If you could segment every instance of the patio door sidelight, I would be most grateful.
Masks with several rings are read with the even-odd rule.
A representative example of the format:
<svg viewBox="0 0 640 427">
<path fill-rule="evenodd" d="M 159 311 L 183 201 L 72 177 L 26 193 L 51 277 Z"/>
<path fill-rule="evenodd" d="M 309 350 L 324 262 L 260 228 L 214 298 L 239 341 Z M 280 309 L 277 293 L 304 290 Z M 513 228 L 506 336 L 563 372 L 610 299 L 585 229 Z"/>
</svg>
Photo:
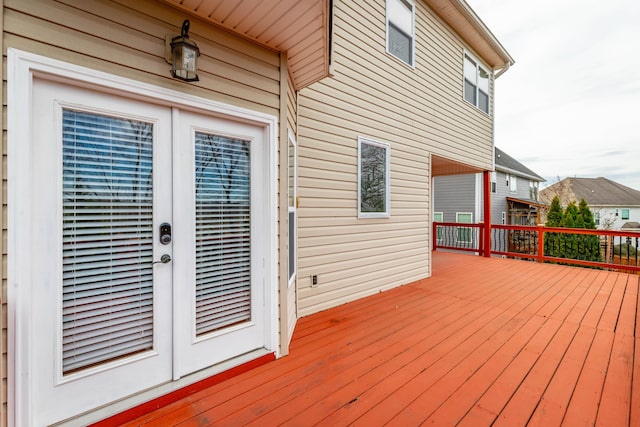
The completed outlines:
<svg viewBox="0 0 640 427">
<path fill-rule="evenodd" d="M 51 424 L 265 346 L 265 282 L 263 276 L 265 215 L 259 215 L 266 203 L 265 146 L 261 127 L 36 79 L 34 89 L 30 159 L 32 215 L 34 219 L 30 245 L 33 249 L 32 288 L 36 291 L 30 308 L 34 336 L 30 356 L 33 425 Z"/>
</svg>

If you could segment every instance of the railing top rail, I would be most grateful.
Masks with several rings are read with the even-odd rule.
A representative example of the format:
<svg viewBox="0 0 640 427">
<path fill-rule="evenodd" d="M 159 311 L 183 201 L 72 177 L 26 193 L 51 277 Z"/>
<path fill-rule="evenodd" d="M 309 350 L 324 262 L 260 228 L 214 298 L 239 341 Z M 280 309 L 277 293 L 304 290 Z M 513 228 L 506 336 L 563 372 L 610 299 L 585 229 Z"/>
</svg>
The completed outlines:
<svg viewBox="0 0 640 427">
<path fill-rule="evenodd" d="M 462 227 L 466 227 L 479 228 L 483 227 L 483 223 L 467 223 L 447 222 L 435 222 L 434 220 L 433 224 L 439 226 L 445 226 Z"/>
</svg>

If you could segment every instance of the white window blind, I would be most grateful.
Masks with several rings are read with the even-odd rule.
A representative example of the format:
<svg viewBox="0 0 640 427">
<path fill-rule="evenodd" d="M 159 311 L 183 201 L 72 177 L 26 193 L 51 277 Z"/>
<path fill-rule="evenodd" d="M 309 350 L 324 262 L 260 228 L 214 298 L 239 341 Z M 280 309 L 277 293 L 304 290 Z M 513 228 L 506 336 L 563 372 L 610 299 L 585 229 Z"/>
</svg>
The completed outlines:
<svg viewBox="0 0 640 427">
<path fill-rule="evenodd" d="M 63 375 L 153 348 L 153 279 L 152 168 L 153 124 L 121 118 L 65 109 L 63 115 L 63 322 Z"/>
<path fill-rule="evenodd" d="M 196 223 L 196 335 L 203 335 L 251 319 L 251 225 L 250 210 L 251 206 L 250 181 L 250 144 L 246 141 L 196 132 L 195 137 Z"/>
</svg>

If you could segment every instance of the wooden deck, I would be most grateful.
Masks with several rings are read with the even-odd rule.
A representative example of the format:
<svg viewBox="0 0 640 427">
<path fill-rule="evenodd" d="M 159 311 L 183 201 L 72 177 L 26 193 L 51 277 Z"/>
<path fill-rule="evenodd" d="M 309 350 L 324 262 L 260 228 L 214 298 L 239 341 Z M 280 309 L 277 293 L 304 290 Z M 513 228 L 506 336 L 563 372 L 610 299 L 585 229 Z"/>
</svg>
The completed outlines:
<svg viewBox="0 0 640 427">
<path fill-rule="evenodd" d="M 547 426 L 568 425 L 640 426 L 640 343 L 639 276 L 590 269 L 436 252 L 433 261 L 433 277 L 301 319 L 296 329 L 290 355 L 227 380 L 130 422 L 129 426 L 276 425 L 366 426 L 461 425 Z"/>
</svg>

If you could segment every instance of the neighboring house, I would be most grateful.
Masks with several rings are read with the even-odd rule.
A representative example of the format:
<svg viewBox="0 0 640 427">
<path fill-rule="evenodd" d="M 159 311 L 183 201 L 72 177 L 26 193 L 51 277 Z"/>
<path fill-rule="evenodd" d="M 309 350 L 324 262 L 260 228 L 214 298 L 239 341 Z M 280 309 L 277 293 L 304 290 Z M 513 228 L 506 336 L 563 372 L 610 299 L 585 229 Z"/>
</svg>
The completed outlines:
<svg viewBox="0 0 640 427">
<path fill-rule="evenodd" d="M 540 214 L 544 207 L 538 198 L 539 184 L 546 180 L 501 150 L 495 147 L 495 171 L 491 173 L 490 199 L 491 219 L 491 224 L 534 225 L 540 223 Z M 483 214 L 483 195 L 482 174 L 439 176 L 434 178 L 434 221 L 475 223 L 484 221 Z"/>
<path fill-rule="evenodd" d="M 628 187 L 603 177 L 596 178 L 566 178 L 540 191 L 541 200 L 548 204 L 557 195 L 560 199 L 561 204 L 564 208 L 571 202 L 579 203 L 581 199 L 585 199 L 594 216 L 596 226 L 600 229 L 618 230 L 622 229 L 633 230 L 635 225 L 640 221 L 640 191 Z"/>
<path fill-rule="evenodd" d="M 433 177 L 444 175 L 484 173 L 486 187 L 493 167 L 494 82 L 514 61 L 464 0 L 369 0 L 365 1 L 211 0 L 189 1 L 167 0 L 34 0 L 7 2 L 2 9 L 5 64 L 3 129 L 6 133 L 5 177 L 4 282 L 2 351 L 5 358 L 2 423 L 19 426 L 54 424 L 63 421 L 82 426 L 175 391 L 247 362 L 287 354 L 297 318 L 431 275 L 430 233 Z M 199 45 L 198 82 L 172 79 L 166 53 L 187 17 L 191 27 L 183 34 Z"/>
</svg>

